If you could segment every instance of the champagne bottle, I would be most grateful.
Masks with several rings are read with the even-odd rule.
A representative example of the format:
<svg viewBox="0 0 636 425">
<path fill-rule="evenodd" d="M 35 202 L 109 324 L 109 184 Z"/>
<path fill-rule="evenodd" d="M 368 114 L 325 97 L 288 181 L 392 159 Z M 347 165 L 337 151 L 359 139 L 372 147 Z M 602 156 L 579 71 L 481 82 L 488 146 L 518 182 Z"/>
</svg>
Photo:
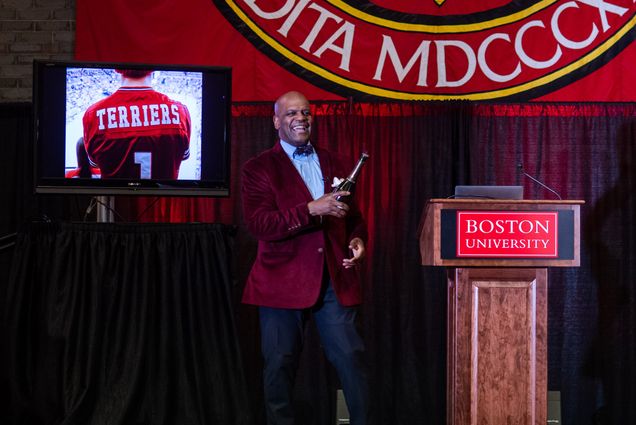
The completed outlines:
<svg viewBox="0 0 636 425">
<path fill-rule="evenodd" d="M 347 191 L 352 194 L 345 196 L 341 195 L 336 198 L 337 200 L 342 202 L 349 203 L 350 200 L 356 185 L 356 180 L 361 170 L 362 166 L 369 157 L 368 153 L 363 153 L 352 171 L 349 176 L 340 182 L 338 186 L 334 188 L 333 192 L 343 191 Z"/>
</svg>

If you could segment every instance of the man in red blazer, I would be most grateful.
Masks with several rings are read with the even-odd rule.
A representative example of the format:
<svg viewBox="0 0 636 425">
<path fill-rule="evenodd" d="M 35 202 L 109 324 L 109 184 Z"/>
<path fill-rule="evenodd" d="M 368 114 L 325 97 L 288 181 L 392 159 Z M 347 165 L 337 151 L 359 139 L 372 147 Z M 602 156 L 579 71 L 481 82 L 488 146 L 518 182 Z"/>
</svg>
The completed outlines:
<svg viewBox="0 0 636 425">
<path fill-rule="evenodd" d="M 247 162 L 242 172 L 242 196 L 244 215 L 248 229 L 258 240 L 257 256 L 247 280 L 242 302 L 259 306 L 262 352 L 264 360 L 264 391 L 268 425 L 294 425 L 291 396 L 306 319 L 311 316 L 316 323 L 326 356 L 337 370 L 348 406 L 352 425 L 366 425 L 368 409 L 368 387 L 363 343 L 355 328 L 355 306 L 361 302 L 361 290 L 356 265 L 365 257 L 366 226 L 356 205 L 338 201 L 337 196 L 350 194 L 344 191 L 332 194 L 329 179 L 333 177 L 345 177 L 351 166 L 330 152 L 311 145 L 310 138 L 313 119 L 308 101 L 300 92 L 290 92 L 281 96 L 275 103 L 273 122 L 280 139 L 275 146 Z"/>
</svg>

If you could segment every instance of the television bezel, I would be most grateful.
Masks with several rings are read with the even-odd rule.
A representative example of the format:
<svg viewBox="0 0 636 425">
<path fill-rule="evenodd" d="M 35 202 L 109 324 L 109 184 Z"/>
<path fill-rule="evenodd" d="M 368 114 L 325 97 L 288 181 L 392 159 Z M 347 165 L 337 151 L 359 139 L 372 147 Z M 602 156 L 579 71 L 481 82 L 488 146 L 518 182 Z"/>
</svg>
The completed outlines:
<svg viewBox="0 0 636 425">
<path fill-rule="evenodd" d="M 70 194 L 99 196 L 118 195 L 157 196 L 214 197 L 229 197 L 231 182 L 231 108 L 232 68 L 222 66 L 192 65 L 143 63 L 65 60 L 33 60 L 33 95 L 32 99 L 33 135 L 33 160 L 34 192 L 38 194 Z M 224 110 L 223 127 L 223 139 L 221 145 L 223 160 L 219 163 L 225 168 L 220 180 L 215 179 L 185 180 L 133 179 L 107 179 L 48 177 L 43 175 L 43 151 L 42 144 L 46 142 L 41 126 L 41 117 L 44 113 L 47 105 L 43 104 L 43 71 L 45 67 L 116 69 L 151 69 L 163 71 L 179 71 L 198 72 L 218 74 L 225 78 L 225 86 L 223 90 L 223 104 L 219 109 Z M 203 150 L 204 142 L 202 133 L 201 146 Z M 206 118 L 202 112 L 202 121 Z"/>
</svg>

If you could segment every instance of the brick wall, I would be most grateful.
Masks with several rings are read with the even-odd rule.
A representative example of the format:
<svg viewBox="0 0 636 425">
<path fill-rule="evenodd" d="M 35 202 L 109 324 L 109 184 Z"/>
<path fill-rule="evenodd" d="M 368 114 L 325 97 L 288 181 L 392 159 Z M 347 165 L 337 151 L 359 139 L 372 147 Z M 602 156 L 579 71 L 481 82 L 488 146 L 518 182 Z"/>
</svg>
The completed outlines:
<svg viewBox="0 0 636 425">
<path fill-rule="evenodd" d="M 32 65 L 33 59 L 53 59 L 64 60 L 73 59 L 75 31 L 75 0 L 0 0 L 0 102 L 31 102 L 32 88 Z"/>
</svg>

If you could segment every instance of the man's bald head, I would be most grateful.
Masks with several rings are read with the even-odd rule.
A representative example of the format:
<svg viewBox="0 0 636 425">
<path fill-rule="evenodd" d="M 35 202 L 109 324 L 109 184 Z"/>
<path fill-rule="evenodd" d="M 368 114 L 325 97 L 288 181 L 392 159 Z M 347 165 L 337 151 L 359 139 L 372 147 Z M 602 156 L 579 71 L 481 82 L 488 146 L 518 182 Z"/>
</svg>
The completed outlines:
<svg viewBox="0 0 636 425">
<path fill-rule="evenodd" d="M 274 105 L 274 114 L 277 116 L 281 106 L 293 101 L 297 101 L 309 104 L 309 103 L 305 96 L 301 93 L 297 91 L 290 91 L 285 93 L 279 97 L 276 101 Z"/>
<path fill-rule="evenodd" d="M 295 91 L 290 91 L 279 97 L 275 103 L 273 120 L 275 128 L 277 129 L 280 139 L 295 146 L 302 146 L 308 142 L 311 134 L 311 127 L 313 120 L 311 113 L 309 102 L 302 93 Z"/>
</svg>

